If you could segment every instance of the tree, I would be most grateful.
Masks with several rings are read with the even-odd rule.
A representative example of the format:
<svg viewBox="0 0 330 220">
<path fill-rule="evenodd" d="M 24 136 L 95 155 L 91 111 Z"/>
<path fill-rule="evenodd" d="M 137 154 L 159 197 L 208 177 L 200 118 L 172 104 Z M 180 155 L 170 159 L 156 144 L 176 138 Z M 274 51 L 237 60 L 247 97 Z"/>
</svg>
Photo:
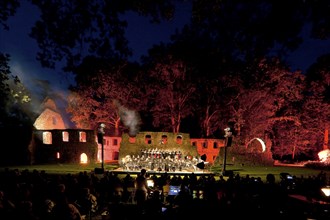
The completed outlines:
<svg viewBox="0 0 330 220">
<path fill-rule="evenodd" d="M 8 30 L 9 28 L 9 27 L 6 22 L 10 16 L 14 16 L 18 7 L 20 6 L 20 4 L 19 0 L 5 0 L 7 1 L 3 1 L 0 6 L 0 24 L 2 25 L 4 30 Z"/>
<path fill-rule="evenodd" d="M 185 63 L 179 60 L 174 60 L 170 57 L 168 57 L 158 62 L 150 69 L 150 76 L 153 83 L 148 85 L 147 88 L 153 91 L 152 102 L 153 104 L 150 110 L 153 116 L 153 124 L 156 128 L 160 126 L 166 130 L 170 130 L 174 133 L 180 132 L 180 127 L 182 120 L 193 113 L 194 109 L 193 100 L 193 96 L 196 90 L 195 86 L 189 77 L 189 71 Z"/>
<path fill-rule="evenodd" d="M 3 118 L 6 114 L 6 109 L 8 98 L 10 91 L 8 83 L 9 78 L 11 71 L 8 63 L 10 58 L 8 54 L 0 54 L 0 82 L 1 88 L 0 93 L 1 97 L 0 102 L 1 100 L 0 106 L 1 120 L 3 124 L 4 118 Z"/>
<path fill-rule="evenodd" d="M 2 127 L 7 116 L 7 109 L 6 109 L 9 96 L 10 92 L 10 89 L 8 83 L 9 78 L 10 80 L 10 75 L 11 73 L 9 64 L 10 60 L 10 55 L 5 53 L 0 52 L 0 88 L 1 86 L 0 93 L 0 109 L 1 121 Z M 4 1 L 0 6 L 0 23 L 5 31 L 9 29 L 9 26 L 7 25 L 7 21 L 9 17 L 15 15 L 16 11 L 19 6 L 20 5 L 18 0 L 7 0 L 9 1 Z"/>
<path fill-rule="evenodd" d="M 217 122 L 221 120 L 221 97 L 220 95 L 222 91 L 221 90 L 222 86 L 221 88 L 219 81 L 216 80 L 212 81 L 205 80 L 203 83 L 205 91 L 204 92 L 200 97 L 201 101 L 202 104 L 200 106 L 201 110 L 200 110 L 202 114 L 200 115 L 201 127 L 202 133 L 204 137 L 209 137 L 215 133 L 219 128 Z"/>
<path fill-rule="evenodd" d="M 286 144 L 291 141 L 291 136 L 278 138 L 276 131 L 281 131 L 276 129 L 280 122 L 286 123 L 290 122 L 293 126 L 285 128 L 290 130 L 295 129 L 300 125 L 299 109 L 294 108 L 303 100 L 304 77 L 301 73 L 288 71 L 277 59 L 269 60 L 265 59 L 260 61 L 257 65 L 245 69 L 249 72 L 243 72 L 236 78 L 228 79 L 228 86 L 233 87 L 232 91 L 231 99 L 228 103 L 229 111 L 231 116 L 231 120 L 235 123 L 236 137 L 244 145 L 254 138 L 271 139 L 274 146 L 268 145 L 267 148 L 273 148 L 275 154 L 277 153 L 276 146 L 284 146 L 288 148 L 292 147 Z M 246 75 L 250 77 L 245 79 Z"/>
<path fill-rule="evenodd" d="M 27 164 L 29 161 L 28 146 L 30 142 L 32 133 L 33 121 L 36 117 L 29 93 L 21 82 L 17 76 L 13 76 L 9 66 L 10 56 L 7 54 L 0 54 L 0 82 L 1 86 L 0 93 L 1 96 L 0 101 L 0 137 L 2 140 L 6 140 L 10 142 L 10 147 L 4 146 L 1 148 L 0 165 L 17 164 Z M 11 136 L 11 140 L 7 138 Z M 15 136 L 20 138 L 14 138 Z"/>
<path fill-rule="evenodd" d="M 272 149 L 274 154 L 286 152 L 290 152 L 293 160 L 296 155 L 306 152 L 306 150 L 301 144 L 299 140 L 299 133 L 301 133 L 303 129 L 301 125 L 301 113 L 298 106 L 300 106 L 303 100 L 303 92 L 305 88 L 305 77 L 299 71 L 291 72 L 275 60 L 267 64 L 261 62 L 260 67 L 265 75 L 265 77 L 261 78 L 263 86 L 269 87 L 268 95 L 265 98 L 269 99 L 270 95 L 269 105 L 273 110 L 272 115 L 267 119 L 268 127 L 267 132 L 270 137 L 272 137 L 273 144 Z M 281 146 L 285 148 L 285 150 L 281 148 Z"/>
<path fill-rule="evenodd" d="M 23 123 L 23 121 L 31 123 L 35 116 L 35 115 L 30 105 L 31 103 L 31 96 L 29 92 L 22 83 L 18 76 L 11 75 L 10 65 L 9 67 L 10 56 L 7 54 L 0 54 L 0 77 L 1 91 L 0 89 L 1 99 L 0 107 L 1 115 L 1 122 L 2 126 L 17 124 Z M 12 122 L 17 121 L 14 123 Z"/>
<path fill-rule="evenodd" d="M 131 75 L 132 78 L 128 78 L 125 74 L 129 65 L 125 63 L 114 66 L 110 66 L 106 68 L 98 70 L 94 70 L 98 73 L 91 74 L 82 82 L 78 83 L 76 87 L 72 88 L 72 92 L 69 96 L 69 104 L 67 110 L 72 116 L 72 121 L 80 128 L 95 129 L 99 123 L 105 123 L 107 128 L 113 128 L 116 134 L 118 134 L 126 128 L 133 134 L 136 133 L 140 125 L 140 120 L 138 112 L 139 104 L 139 94 L 137 85 L 134 85 L 134 74 Z"/>
<path fill-rule="evenodd" d="M 329 116 L 330 112 L 330 71 L 329 63 L 330 57 L 329 55 L 324 55 L 319 58 L 315 64 L 311 66 L 306 75 L 306 88 L 303 106 L 302 107 L 302 122 L 304 123 L 304 127 L 309 131 L 302 137 L 306 144 L 314 148 L 313 153 L 314 157 L 317 157 L 317 153 L 322 150 L 328 148 L 328 143 L 326 143 L 330 120 Z"/>
<path fill-rule="evenodd" d="M 124 14 L 131 11 L 143 16 L 150 16 L 151 21 L 156 23 L 163 19 L 168 19 L 172 17 L 174 12 L 172 1 L 151 1 L 147 0 L 142 2 L 138 1 L 77 1 L 55 0 L 31 0 L 31 2 L 39 8 L 41 12 L 41 19 L 37 21 L 30 34 L 32 38 L 36 39 L 40 49 L 36 57 L 44 67 L 54 68 L 57 62 L 62 61 L 66 64 L 66 71 L 72 71 L 76 67 L 80 65 L 84 57 L 89 56 L 93 56 L 105 59 L 126 59 L 131 54 L 125 34 L 125 29 L 127 25 Z"/>
</svg>

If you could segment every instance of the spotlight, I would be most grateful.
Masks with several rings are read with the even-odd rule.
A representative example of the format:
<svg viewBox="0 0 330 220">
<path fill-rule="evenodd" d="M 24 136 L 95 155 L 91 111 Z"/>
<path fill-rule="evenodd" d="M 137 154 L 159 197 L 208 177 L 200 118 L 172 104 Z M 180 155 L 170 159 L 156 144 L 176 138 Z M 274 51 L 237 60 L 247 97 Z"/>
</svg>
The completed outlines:
<svg viewBox="0 0 330 220">
<path fill-rule="evenodd" d="M 325 196 L 329 197 L 330 195 L 330 186 L 326 186 L 326 187 L 321 188 L 321 190 Z"/>
<path fill-rule="evenodd" d="M 152 179 L 147 179 L 147 184 L 149 188 L 154 188 L 154 180 Z"/>
</svg>

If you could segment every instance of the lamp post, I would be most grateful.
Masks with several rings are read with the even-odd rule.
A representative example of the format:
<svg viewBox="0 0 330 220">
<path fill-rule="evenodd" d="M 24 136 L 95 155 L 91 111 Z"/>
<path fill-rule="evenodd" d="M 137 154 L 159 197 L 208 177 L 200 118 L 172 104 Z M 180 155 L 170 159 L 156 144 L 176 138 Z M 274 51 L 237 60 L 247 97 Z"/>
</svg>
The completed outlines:
<svg viewBox="0 0 330 220">
<path fill-rule="evenodd" d="M 230 128 L 228 127 L 224 129 L 225 133 L 224 138 L 225 136 L 225 140 L 224 153 L 223 164 L 222 175 L 225 176 L 226 174 L 226 163 L 227 151 L 227 147 L 231 146 L 232 140 L 232 132 Z"/>
<path fill-rule="evenodd" d="M 105 133 L 104 128 L 105 128 L 105 124 L 103 123 L 101 123 L 98 128 L 98 143 L 102 144 L 101 145 L 101 168 L 103 172 L 104 169 L 104 144 L 103 137 Z"/>
</svg>

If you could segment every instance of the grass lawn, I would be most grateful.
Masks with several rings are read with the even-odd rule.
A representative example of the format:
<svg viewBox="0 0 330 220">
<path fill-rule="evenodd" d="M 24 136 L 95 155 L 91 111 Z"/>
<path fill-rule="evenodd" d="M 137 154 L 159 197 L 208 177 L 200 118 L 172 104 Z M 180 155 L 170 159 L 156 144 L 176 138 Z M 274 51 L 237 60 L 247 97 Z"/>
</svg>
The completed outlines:
<svg viewBox="0 0 330 220">
<path fill-rule="evenodd" d="M 95 168 L 101 168 L 101 164 L 48 164 L 44 165 L 29 165 L 15 166 L 11 166 L 1 167 L 1 170 L 5 170 L 3 169 L 8 168 L 11 170 L 14 169 L 23 170 L 28 169 L 29 171 L 36 170 L 41 171 L 43 170 L 47 172 L 45 173 L 52 174 L 76 174 L 80 172 L 86 171 L 89 172 L 94 171 Z M 119 166 L 115 164 L 105 164 L 104 167 L 105 170 L 111 170 L 115 169 Z"/>
<path fill-rule="evenodd" d="M 287 166 L 256 166 L 250 167 L 246 166 L 240 167 L 242 166 L 226 166 L 226 170 L 233 171 L 235 175 L 236 174 L 238 173 L 241 177 L 245 177 L 246 175 L 250 175 L 250 177 L 261 177 L 264 182 L 266 179 L 266 175 L 270 173 L 275 175 L 276 181 L 280 181 L 280 173 L 289 173 L 292 175 L 296 175 L 294 176 L 299 177 L 304 176 L 302 177 L 306 178 L 309 176 L 316 176 L 322 171 L 320 170 L 312 169 L 303 167 Z M 215 168 L 211 170 L 215 173 L 221 173 L 221 168 L 223 167 L 213 167 Z M 327 175 L 328 178 L 330 178 L 330 171 L 324 171 Z"/>
<path fill-rule="evenodd" d="M 303 176 L 305 179 L 309 176 L 316 176 L 322 171 L 303 167 L 283 166 L 261 166 L 257 167 L 255 166 L 251 167 L 245 166 L 240 166 L 226 165 L 226 171 L 232 171 L 236 174 L 238 174 L 242 177 L 248 175 L 251 177 L 260 177 L 264 182 L 266 179 L 266 175 L 270 173 L 275 175 L 276 181 L 280 181 L 280 173 L 284 172 L 299 177 Z M 55 164 L 51 165 L 34 165 L 18 166 L 14 166 L 0 167 L 0 172 L 6 168 L 13 169 L 17 169 L 21 171 L 26 169 L 30 171 L 36 170 L 40 171 L 44 170 L 49 174 L 77 174 L 84 171 L 91 172 L 96 168 L 101 168 L 101 164 L 85 165 L 63 164 Z M 218 177 L 221 174 L 222 166 L 214 166 L 209 169 Z M 105 170 L 110 171 L 119 167 L 115 162 L 111 164 L 104 164 Z M 324 171 L 327 175 L 330 182 L 330 171 Z"/>
</svg>

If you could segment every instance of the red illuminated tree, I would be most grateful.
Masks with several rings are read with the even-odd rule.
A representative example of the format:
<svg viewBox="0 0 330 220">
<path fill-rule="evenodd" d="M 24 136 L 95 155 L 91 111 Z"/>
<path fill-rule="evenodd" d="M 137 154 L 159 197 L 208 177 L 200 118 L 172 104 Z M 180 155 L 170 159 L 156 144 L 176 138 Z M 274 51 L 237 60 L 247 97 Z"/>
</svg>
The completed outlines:
<svg viewBox="0 0 330 220">
<path fill-rule="evenodd" d="M 250 68 L 247 80 L 242 81 L 242 76 L 228 83 L 235 89 L 236 93 L 231 96 L 232 100 L 228 103 L 232 119 L 235 123 L 235 128 L 237 132 L 237 137 L 244 145 L 252 139 L 257 137 L 265 139 L 271 138 L 274 146 L 266 146 L 276 148 L 275 143 L 292 142 L 292 136 L 287 136 L 285 141 L 282 136 L 279 140 L 273 130 L 279 122 L 289 122 L 293 125 L 289 129 L 295 129 L 300 124 L 299 109 L 294 108 L 296 104 L 302 101 L 304 85 L 304 76 L 298 72 L 291 72 L 287 70 L 276 60 L 263 60 L 254 68 Z M 288 148 L 293 147 L 285 144 L 278 144 L 278 146 L 284 146 Z"/>
<path fill-rule="evenodd" d="M 222 121 L 221 114 L 221 86 L 220 86 L 218 81 L 217 80 L 211 81 L 204 81 L 203 85 L 206 91 L 203 94 L 200 98 L 202 104 L 200 107 L 200 115 L 201 127 L 202 133 L 204 137 L 209 137 L 215 133 L 219 128 L 219 124 L 218 123 L 221 119 Z"/>
<path fill-rule="evenodd" d="M 77 127 L 92 129 L 97 127 L 99 123 L 105 123 L 108 128 L 112 128 L 117 134 L 119 130 L 124 130 L 126 125 L 126 120 L 130 120 L 130 123 L 134 123 L 136 130 L 140 124 L 140 119 L 137 111 L 139 110 L 139 93 L 137 89 L 138 87 L 134 83 L 135 78 L 129 78 L 124 74 L 126 66 L 126 64 L 115 66 L 110 69 L 99 70 L 97 74 L 91 74 L 86 81 L 80 83 L 73 89 L 69 97 L 67 112 L 72 115 L 72 121 L 76 123 Z M 127 116 L 126 113 L 131 115 Z"/>
<path fill-rule="evenodd" d="M 315 64 L 309 69 L 306 75 L 306 79 L 307 83 L 306 90 L 305 101 L 302 108 L 303 116 L 302 114 L 303 120 L 302 121 L 308 132 L 303 136 L 305 143 L 313 147 L 315 156 L 321 150 L 329 148 L 328 137 L 328 133 L 330 122 L 330 117 L 329 119 L 330 111 L 330 65 L 329 67 L 330 55 L 326 55 L 319 58 Z"/>
<path fill-rule="evenodd" d="M 180 127 L 182 120 L 194 112 L 193 96 L 196 91 L 195 85 L 190 81 L 188 68 L 185 63 L 179 60 L 175 60 L 169 57 L 156 64 L 150 70 L 150 75 L 152 82 L 146 87 L 152 91 L 151 101 L 153 104 L 150 110 L 152 112 L 153 120 L 153 125 L 176 133 L 180 132 Z"/>
</svg>

